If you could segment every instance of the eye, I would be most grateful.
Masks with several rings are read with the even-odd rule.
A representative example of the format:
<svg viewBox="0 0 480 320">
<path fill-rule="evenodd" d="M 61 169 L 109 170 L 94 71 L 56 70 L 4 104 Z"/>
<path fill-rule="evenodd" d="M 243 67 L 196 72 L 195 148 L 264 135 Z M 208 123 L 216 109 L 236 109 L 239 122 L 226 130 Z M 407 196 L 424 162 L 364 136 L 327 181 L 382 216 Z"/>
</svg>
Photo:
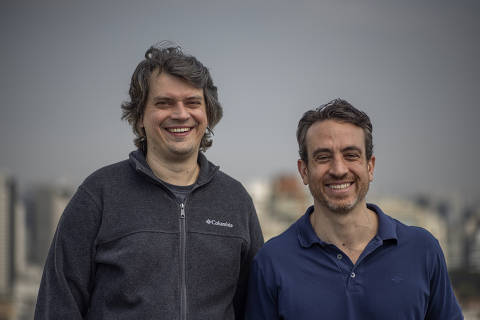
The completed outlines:
<svg viewBox="0 0 480 320">
<path fill-rule="evenodd" d="M 359 154 L 353 153 L 347 153 L 345 156 L 346 159 L 349 160 L 355 160 L 359 158 L 360 156 Z"/>
<path fill-rule="evenodd" d="M 197 107 L 201 105 L 201 101 L 197 100 L 189 100 L 191 101 L 187 101 L 186 104 L 187 106 L 192 107 Z"/>
<path fill-rule="evenodd" d="M 169 106 L 169 102 L 166 100 L 160 100 L 154 103 L 155 106 L 161 108 L 165 108 Z"/>
<path fill-rule="evenodd" d="M 316 157 L 314 158 L 316 162 L 326 162 L 331 158 L 327 155 L 316 155 L 318 156 L 314 156 Z"/>
</svg>

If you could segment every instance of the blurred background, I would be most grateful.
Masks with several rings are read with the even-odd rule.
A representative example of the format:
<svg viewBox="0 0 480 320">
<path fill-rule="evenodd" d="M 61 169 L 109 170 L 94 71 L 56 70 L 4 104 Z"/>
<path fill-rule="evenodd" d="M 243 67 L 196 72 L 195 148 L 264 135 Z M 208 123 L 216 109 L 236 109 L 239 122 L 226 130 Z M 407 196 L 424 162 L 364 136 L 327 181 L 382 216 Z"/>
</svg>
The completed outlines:
<svg viewBox="0 0 480 320">
<path fill-rule="evenodd" d="M 480 319 L 480 203 L 479 174 L 475 169 L 479 158 L 480 78 L 480 2 L 473 0 L 355 0 L 186 1 L 182 0 L 110 1 L 7 0 L 2 2 L 0 14 L 0 98 L 0 320 L 31 319 L 45 256 L 59 217 L 78 185 L 93 171 L 105 165 L 125 159 L 134 148 L 132 131 L 121 119 L 120 104 L 127 99 L 130 77 L 149 46 L 162 40 L 173 40 L 210 68 L 224 108 L 224 117 L 215 129 L 214 146 L 205 154 L 224 171 L 241 181 L 253 197 L 266 238 L 276 235 L 297 219 L 312 202 L 296 171 L 297 151 L 295 132 L 298 120 L 305 111 L 340 96 L 370 115 L 374 126 L 374 152 L 377 158 L 375 176 L 367 200 L 378 204 L 389 214 L 408 224 L 425 227 L 439 239 L 445 254 L 456 294 L 468 319 Z"/>
</svg>

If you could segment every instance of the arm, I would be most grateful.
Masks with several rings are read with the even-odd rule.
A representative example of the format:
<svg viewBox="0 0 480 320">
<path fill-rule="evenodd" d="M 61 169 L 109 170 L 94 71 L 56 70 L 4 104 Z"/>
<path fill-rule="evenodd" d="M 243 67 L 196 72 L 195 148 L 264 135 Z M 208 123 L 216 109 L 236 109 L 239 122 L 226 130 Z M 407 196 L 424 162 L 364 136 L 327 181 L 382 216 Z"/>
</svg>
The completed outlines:
<svg viewBox="0 0 480 320">
<path fill-rule="evenodd" d="M 235 318 L 238 319 L 244 319 L 246 297 L 247 291 L 248 276 L 252 262 L 254 257 L 258 251 L 262 246 L 264 241 L 262 232 L 255 209 L 252 202 L 249 220 L 250 240 L 249 246 L 242 260 L 242 265 L 240 271 L 239 279 L 237 285 L 237 290 L 234 298 Z"/>
<path fill-rule="evenodd" d="M 80 187 L 73 197 L 63 213 L 59 223 L 47 257 L 37 299 L 35 314 L 35 320 L 55 320 L 66 319 L 77 320 L 84 319 L 89 307 L 90 294 L 93 286 L 94 268 L 95 239 L 100 223 L 99 209 L 88 192 Z"/>
<path fill-rule="evenodd" d="M 432 258 L 432 271 L 430 281 L 430 297 L 427 312 L 425 319 L 440 319 L 457 320 L 464 319 L 461 310 L 454 294 L 448 274 L 445 259 L 443 253 L 437 240 L 434 240 L 434 254 Z"/>
<path fill-rule="evenodd" d="M 268 272 L 267 278 L 262 266 L 262 265 L 257 256 L 252 265 L 249 281 L 246 310 L 245 320 L 272 320 L 281 319 L 278 313 L 277 298 L 277 294 L 273 277 L 273 272 Z"/>
</svg>

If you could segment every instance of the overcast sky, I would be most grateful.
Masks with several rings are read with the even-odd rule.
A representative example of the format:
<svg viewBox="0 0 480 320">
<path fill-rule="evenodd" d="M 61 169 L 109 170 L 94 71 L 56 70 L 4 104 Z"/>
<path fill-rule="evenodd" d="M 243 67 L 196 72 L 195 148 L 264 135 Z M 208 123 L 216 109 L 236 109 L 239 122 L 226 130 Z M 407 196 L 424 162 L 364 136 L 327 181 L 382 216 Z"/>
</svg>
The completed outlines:
<svg viewBox="0 0 480 320">
<path fill-rule="evenodd" d="M 296 126 L 303 112 L 340 96 L 369 114 L 374 126 L 374 152 L 378 158 L 372 191 L 387 194 L 412 194 L 418 192 L 451 192 L 476 198 L 480 196 L 478 171 L 480 127 L 480 2 L 476 0 L 404 0 L 220 1 L 151 0 L 147 1 L 16 1 L 2 2 L 0 17 L 1 50 L 0 55 L 1 72 L 0 169 L 16 177 L 23 189 L 34 181 L 67 181 L 76 185 L 97 168 L 126 158 L 133 147 L 133 135 L 127 123 L 120 120 L 120 103 L 127 99 L 130 76 L 150 45 L 165 39 L 175 41 L 210 68 L 224 109 L 224 117 L 215 130 L 214 144 L 206 156 L 229 174 L 246 183 L 255 178 L 268 178 L 282 172 L 296 172 L 297 148 L 295 137 Z"/>
</svg>

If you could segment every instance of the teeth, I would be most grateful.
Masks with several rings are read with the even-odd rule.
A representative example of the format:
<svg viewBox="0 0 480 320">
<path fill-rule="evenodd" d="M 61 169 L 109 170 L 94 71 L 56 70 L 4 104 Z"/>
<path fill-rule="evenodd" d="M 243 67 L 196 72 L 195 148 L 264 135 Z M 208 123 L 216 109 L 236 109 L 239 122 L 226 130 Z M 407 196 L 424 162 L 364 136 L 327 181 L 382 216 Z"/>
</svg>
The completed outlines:
<svg viewBox="0 0 480 320">
<path fill-rule="evenodd" d="M 345 184 L 340 184 L 332 185 L 334 184 L 329 185 L 330 188 L 335 189 L 343 189 L 348 187 L 349 185 L 350 187 L 350 183 L 343 183 Z"/>
<path fill-rule="evenodd" d="M 182 133 L 186 132 L 190 130 L 190 128 L 172 128 L 168 129 L 169 132 L 176 133 Z"/>
</svg>

